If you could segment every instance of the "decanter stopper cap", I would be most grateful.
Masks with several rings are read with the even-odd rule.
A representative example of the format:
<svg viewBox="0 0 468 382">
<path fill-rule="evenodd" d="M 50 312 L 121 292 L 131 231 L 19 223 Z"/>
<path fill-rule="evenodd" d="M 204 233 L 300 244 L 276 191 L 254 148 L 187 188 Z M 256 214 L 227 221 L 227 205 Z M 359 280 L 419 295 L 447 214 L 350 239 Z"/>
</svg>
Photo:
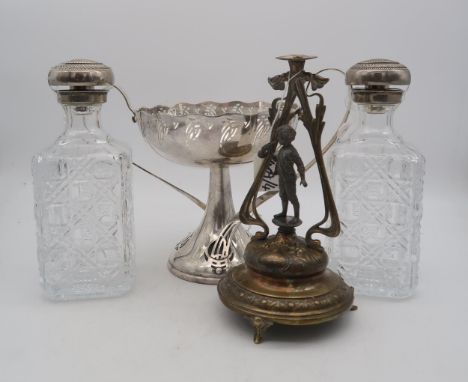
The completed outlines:
<svg viewBox="0 0 468 382">
<path fill-rule="evenodd" d="M 49 72 L 48 77 L 48 82 L 50 87 L 57 92 L 59 102 L 63 104 L 78 105 L 82 105 L 97 104 L 106 102 L 107 97 L 107 93 L 114 83 L 114 76 L 111 68 L 99 62 L 86 59 L 74 59 L 53 67 Z"/>
<path fill-rule="evenodd" d="M 410 72 L 406 66 L 398 62 L 385 59 L 372 59 L 359 62 L 347 70 L 345 80 L 346 84 L 352 88 L 352 100 L 359 104 L 373 105 L 378 107 L 372 109 L 372 112 L 382 112 L 382 105 L 396 105 L 401 103 L 404 91 L 411 81 L 411 77 Z"/>
<path fill-rule="evenodd" d="M 114 82 L 114 76 L 111 68 L 99 62 L 86 59 L 73 59 L 51 68 L 48 75 L 48 82 L 53 90 L 59 90 L 67 88 L 71 90 L 77 87 L 85 87 L 89 90 L 92 88 L 109 89 Z"/>
<path fill-rule="evenodd" d="M 366 87 L 379 86 L 383 86 L 387 87 L 393 85 L 408 86 L 411 81 L 411 77 L 409 69 L 404 65 L 396 61 L 385 59 L 371 59 L 369 60 L 361 61 L 352 66 L 346 73 L 345 81 L 347 85 L 354 86 L 362 86 Z"/>
</svg>

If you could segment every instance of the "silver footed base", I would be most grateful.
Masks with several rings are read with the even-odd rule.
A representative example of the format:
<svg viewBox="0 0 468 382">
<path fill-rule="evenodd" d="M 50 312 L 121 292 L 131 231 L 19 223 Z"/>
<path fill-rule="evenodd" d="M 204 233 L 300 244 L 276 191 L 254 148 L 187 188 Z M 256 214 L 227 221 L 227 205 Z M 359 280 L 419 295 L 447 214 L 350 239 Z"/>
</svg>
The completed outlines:
<svg viewBox="0 0 468 382">
<path fill-rule="evenodd" d="M 176 268 L 174 266 L 171 262 L 170 259 L 167 264 L 168 266 L 169 271 L 175 276 L 186 281 L 198 283 L 202 284 L 215 285 L 218 283 L 220 278 L 216 276 L 211 277 L 209 276 L 200 276 L 194 275 L 180 271 Z"/>
<path fill-rule="evenodd" d="M 226 225 L 225 229 L 217 233 L 212 232 L 208 233 L 203 230 L 200 230 L 194 234 L 190 234 L 177 245 L 174 252 L 170 257 L 168 261 L 168 268 L 172 274 L 186 281 L 215 285 L 231 268 L 243 263 L 243 255 L 246 245 L 250 239 L 246 231 L 239 222 L 233 222 Z"/>
<path fill-rule="evenodd" d="M 228 166 L 213 165 L 210 170 L 210 180 L 209 195 L 203 221 L 195 232 L 187 236 L 176 245 L 174 253 L 169 258 L 169 270 L 176 276 L 188 281 L 206 284 L 216 284 L 231 268 L 243 263 L 243 256 L 245 248 L 250 238 L 238 219 L 235 219 L 235 213 L 232 198 Z"/>
</svg>

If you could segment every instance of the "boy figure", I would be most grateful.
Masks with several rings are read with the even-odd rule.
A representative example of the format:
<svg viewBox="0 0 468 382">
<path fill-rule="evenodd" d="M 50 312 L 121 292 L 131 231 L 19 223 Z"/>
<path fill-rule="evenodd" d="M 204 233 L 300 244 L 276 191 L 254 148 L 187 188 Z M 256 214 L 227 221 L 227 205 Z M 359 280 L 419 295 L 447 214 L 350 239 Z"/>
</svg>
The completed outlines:
<svg viewBox="0 0 468 382">
<path fill-rule="evenodd" d="M 303 162 L 294 146 L 292 144 L 296 135 L 296 131 L 288 125 L 283 125 L 278 128 L 277 136 L 279 144 L 282 145 L 277 154 L 276 172 L 279 177 L 279 193 L 282 204 L 282 212 L 273 216 L 277 218 L 287 217 L 288 201 L 293 205 L 294 211 L 294 217 L 289 223 L 293 225 L 300 223 L 299 214 L 300 207 L 296 191 L 296 173 L 294 169 L 294 164 L 296 165 L 301 179 L 300 184 L 307 188 L 307 183 L 305 179 L 305 170 Z"/>
</svg>

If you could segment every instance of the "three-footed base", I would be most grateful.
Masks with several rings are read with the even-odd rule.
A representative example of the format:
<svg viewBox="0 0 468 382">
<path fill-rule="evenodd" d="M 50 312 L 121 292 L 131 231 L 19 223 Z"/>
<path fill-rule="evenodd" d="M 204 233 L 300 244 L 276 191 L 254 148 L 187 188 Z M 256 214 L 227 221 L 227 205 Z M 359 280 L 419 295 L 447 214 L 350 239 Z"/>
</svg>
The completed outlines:
<svg viewBox="0 0 468 382">
<path fill-rule="evenodd" d="M 328 269 L 310 277 L 281 279 L 265 276 L 250 269 L 244 264 L 234 268 L 218 284 L 218 292 L 221 300 L 228 308 L 249 318 L 255 329 L 254 343 L 261 343 L 264 331 L 274 323 L 288 325 L 314 325 L 333 320 L 352 307 L 354 296 L 353 288 L 347 285 L 340 276 Z"/>
</svg>

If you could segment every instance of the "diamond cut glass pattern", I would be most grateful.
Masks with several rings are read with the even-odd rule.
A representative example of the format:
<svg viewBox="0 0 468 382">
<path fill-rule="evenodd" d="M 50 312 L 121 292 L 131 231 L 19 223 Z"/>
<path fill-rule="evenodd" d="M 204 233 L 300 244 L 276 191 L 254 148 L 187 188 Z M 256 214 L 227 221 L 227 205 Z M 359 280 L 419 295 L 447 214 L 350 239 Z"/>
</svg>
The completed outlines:
<svg viewBox="0 0 468 382">
<path fill-rule="evenodd" d="M 67 105 L 68 128 L 52 147 L 36 156 L 33 161 L 33 169 L 39 264 L 41 280 L 47 296 L 52 299 L 67 299 L 115 296 L 126 292 L 132 287 L 134 275 L 133 220 L 131 186 L 131 157 L 129 151 L 113 141 L 99 129 L 98 107 L 77 108 Z"/>
<path fill-rule="evenodd" d="M 341 273 L 345 280 L 355 287 L 357 293 L 376 296 L 395 297 L 406 297 L 412 294 L 418 280 L 420 222 L 422 215 L 422 199 L 424 168 L 424 158 L 413 149 L 404 144 L 402 140 L 394 134 L 391 125 L 391 110 L 381 114 L 369 116 L 362 109 L 360 126 L 345 140 L 337 143 L 330 157 L 330 169 L 334 194 L 340 216 L 342 232 L 338 238 L 329 240 L 332 266 Z"/>
</svg>

